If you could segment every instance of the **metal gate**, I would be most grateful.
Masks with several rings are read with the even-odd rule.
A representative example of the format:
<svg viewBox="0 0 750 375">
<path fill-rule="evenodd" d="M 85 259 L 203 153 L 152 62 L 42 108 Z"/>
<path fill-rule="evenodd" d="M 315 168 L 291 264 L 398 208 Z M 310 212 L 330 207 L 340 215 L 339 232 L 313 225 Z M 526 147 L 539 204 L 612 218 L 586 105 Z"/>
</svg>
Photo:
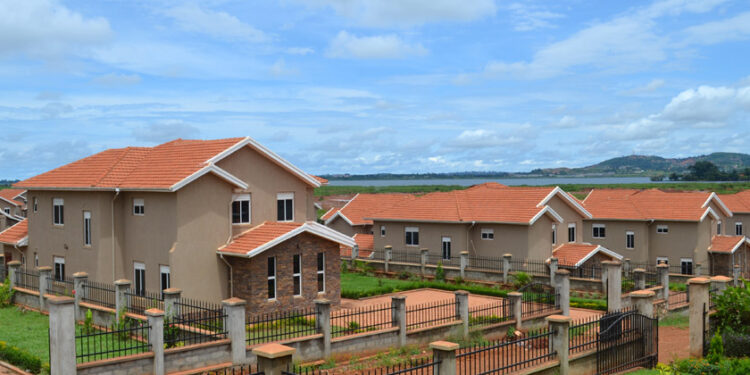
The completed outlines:
<svg viewBox="0 0 750 375">
<path fill-rule="evenodd" d="M 634 311 L 608 314 L 609 319 L 603 319 L 597 339 L 597 374 L 609 374 L 621 372 L 628 369 L 639 367 L 653 368 L 656 364 L 658 359 L 658 318 L 651 318 Z"/>
</svg>

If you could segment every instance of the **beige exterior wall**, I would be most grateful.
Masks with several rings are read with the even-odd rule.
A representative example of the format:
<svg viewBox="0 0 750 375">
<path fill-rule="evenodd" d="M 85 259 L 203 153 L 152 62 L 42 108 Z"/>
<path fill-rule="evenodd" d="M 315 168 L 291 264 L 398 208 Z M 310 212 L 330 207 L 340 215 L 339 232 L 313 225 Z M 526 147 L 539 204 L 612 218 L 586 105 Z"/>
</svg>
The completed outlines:
<svg viewBox="0 0 750 375">
<path fill-rule="evenodd" d="M 501 257 L 507 253 L 513 254 L 513 258 L 526 258 L 527 251 L 529 244 L 529 227 L 526 225 L 490 224 L 477 224 L 470 230 L 470 242 L 473 246 L 469 251 L 472 256 L 493 257 Z M 481 233 L 483 229 L 489 229 L 493 230 L 494 240 L 485 240 L 481 238 Z"/>
<path fill-rule="evenodd" d="M 382 237 L 378 234 L 374 236 L 374 247 L 379 250 L 388 245 L 393 247 L 394 251 L 411 251 L 418 252 L 420 248 L 428 248 L 430 254 L 437 256 L 441 255 L 442 247 L 442 237 L 451 237 L 451 252 L 453 257 L 459 256 L 461 251 L 467 251 L 469 248 L 467 229 L 470 224 L 415 223 L 395 222 L 377 222 L 376 220 L 374 227 L 378 228 L 378 232 L 381 224 L 386 226 L 386 236 Z M 406 246 L 405 241 L 405 227 L 419 227 L 419 246 Z"/>
<path fill-rule="evenodd" d="M 637 263 L 654 263 L 649 254 L 649 226 L 648 222 L 642 221 L 599 220 L 584 220 L 582 233 L 584 242 L 600 245 L 621 255 Z M 593 238 L 593 224 L 605 224 L 605 238 Z M 626 232 L 634 232 L 634 249 L 626 249 Z"/>
<path fill-rule="evenodd" d="M 346 221 L 339 216 L 337 216 L 334 220 L 327 224 L 326 226 L 335 230 L 350 237 L 357 233 L 362 234 L 373 234 L 373 225 L 359 225 L 353 226 L 349 225 Z M 379 233 L 379 225 L 378 228 L 378 235 Z"/>
<path fill-rule="evenodd" d="M 532 226 L 528 227 L 528 252 L 527 259 L 536 260 L 544 260 L 548 258 L 552 255 L 552 249 L 551 226 L 554 221 L 547 215 L 539 218 Z"/>
<path fill-rule="evenodd" d="M 11 204 L 4 200 L 0 199 L 0 211 L 4 211 L 6 208 L 9 209 L 9 214 L 13 215 L 14 216 L 22 216 L 23 212 L 21 207 L 15 206 Z"/>
<path fill-rule="evenodd" d="M 656 221 L 649 226 L 650 246 L 650 256 L 649 263 L 656 263 L 656 257 L 668 257 L 670 265 L 680 265 L 680 258 L 692 258 L 694 263 L 698 263 L 707 264 L 707 251 L 712 236 L 716 230 L 716 221 L 708 218 L 701 222 L 690 222 Z M 658 225 L 667 225 L 669 229 L 669 233 L 656 233 Z"/>
<path fill-rule="evenodd" d="M 557 231 L 558 245 L 561 241 L 568 242 L 568 224 L 576 224 L 576 242 L 582 242 L 584 237 L 582 229 L 583 227 L 583 216 L 575 210 L 559 196 L 554 196 L 547 204 L 559 215 L 563 218 L 563 223 L 557 223 Z M 551 233 L 550 236 L 549 234 L 551 245 Z M 551 223 L 550 224 L 550 232 L 551 230 Z"/>
<path fill-rule="evenodd" d="M 726 219 L 726 227 L 725 234 L 730 235 L 736 235 L 735 228 L 736 230 L 735 223 L 742 223 L 742 235 L 747 236 L 749 232 L 750 228 L 750 213 L 734 213 L 733 217 Z"/>
</svg>

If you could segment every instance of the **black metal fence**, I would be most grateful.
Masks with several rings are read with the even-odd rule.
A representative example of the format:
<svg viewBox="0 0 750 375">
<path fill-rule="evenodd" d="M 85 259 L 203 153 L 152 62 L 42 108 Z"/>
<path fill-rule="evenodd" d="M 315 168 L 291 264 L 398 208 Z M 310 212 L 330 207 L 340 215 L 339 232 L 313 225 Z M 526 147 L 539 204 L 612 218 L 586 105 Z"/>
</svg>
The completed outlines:
<svg viewBox="0 0 750 375">
<path fill-rule="evenodd" d="M 434 265 L 441 264 L 444 266 L 456 267 L 460 267 L 460 257 L 455 257 L 445 258 L 441 255 L 431 254 L 427 254 L 426 264 L 430 265 Z"/>
<path fill-rule="evenodd" d="M 174 302 L 174 306 L 177 311 L 177 315 L 172 318 L 165 318 L 164 329 L 164 342 L 167 348 L 179 346 L 187 346 L 207 342 L 220 340 L 225 338 L 227 333 L 224 324 L 226 316 L 221 305 L 206 302 L 187 299 L 181 299 Z"/>
<path fill-rule="evenodd" d="M 437 374 L 435 367 L 439 365 L 442 361 L 436 360 L 432 357 L 423 357 L 419 358 L 413 358 L 391 365 L 383 367 L 364 369 L 345 368 L 329 369 L 323 369 L 306 366 L 291 365 L 286 371 L 282 371 L 283 375 L 384 375 L 430 375 Z"/>
<path fill-rule="evenodd" d="M 83 292 L 82 301 L 88 303 L 100 305 L 108 308 L 115 309 L 116 307 L 116 292 L 115 287 L 113 284 L 91 281 L 87 280 L 83 285 Z"/>
<path fill-rule="evenodd" d="M 316 334 L 317 332 L 316 326 L 317 312 L 315 308 L 284 311 L 250 316 L 246 321 L 246 341 L 248 345 L 270 342 Z"/>
<path fill-rule="evenodd" d="M 469 257 L 468 262 L 467 268 L 470 269 L 484 271 L 494 271 L 503 272 L 503 258 L 499 257 L 473 256 L 475 257 Z"/>
<path fill-rule="evenodd" d="M 535 275 L 549 275 L 550 273 L 549 266 L 545 261 L 541 260 L 510 260 L 510 272 L 523 272 Z"/>
<path fill-rule="evenodd" d="M 78 363 L 88 362 L 98 360 L 106 359 L 147 352 L 151 350 L 149 339 L 150 328 L 147 322 L 142 322 L 134 320 L 126 320 L 123 326 L 116 326 L 111 330 L 101 330 L 91 327 L 77 326 L 75 339 L 76 359 Z"/>
<path fill-rule="evenodd" d="M 584 278 L 594 279 L 601 280 L 602 278 L 603 270 L 601 266 L 595 265 L 584 265 L 579 267 L 565 266 L 559 266 L 558 269 L 565 269 L 569 271 L 571 277 Z"/>
<path fill-rule="evenodd" d="M 17 268 L 16 275 L 16 287 L 24 288 L 30 290 L 39 291 L 39 284 L 40 276 L 38 272 L 33 270 L 28 270 L 20 268 Z"/>
<path fill-rule="evenodd" d="M 259 371 L 257 364 L 248 364 L 246 365 L 240 365 L 223 368 L 219 369 L 204 371 L 199 374 L 203 375 L 265 375 L 264 371 Z"/>
<path fill-rule="evenodd" d="M 164 310 L 164 303 L 163 296 L 161 292 L 144 291 L 139 294 L 131 290 L 124 293 L 127 301 L 126 308 L 127 312 L 140 315 L 144 315 L 146 310 L 153 308 Z"/>
<path fill-rule="evenodd" d="M 645 316 L 634 311 L 615 314 L 610 313 L 602 317 L 596 346 L 597 368 L 597 374 L 610 374 L 619 373 L 632 368 L 643 367 L 651 368 L 656 365 L 658 354 L 658 319 Z"/>
<path fill-rule="evenodd" d="M 571 322 L 569 330 L 569 351 L 571 354 L 585 351 L 595 349 L 601 324 L 600 320 L 601 316 L 595 316 Z"/>
<path fill-rule="evenodd" d="M 519 289 L 518 292 L 522 293 L 522 315 L 525 316 L 549 312 L 559 309 L 559 296 L 551 286 L 539 283 L 531 283 Z"/>
<path fill-rule="evenodd" d="M 551 349 L 550 341 L 553 335 L 545 329 L 524 338 L 505 341 L 498 341 L 470 346 L 459 350 L 457 354 L 457 374 L 465 375 L 486 374 L 502 374 L 514 372 L 545 363 L 557 357 L 557 352 Z"/>
<path fill-rule="evenodd" d="M 512 309 L 512 305 L 508 299 L 504 299 L 500 301 L 472 307 L 469 307 L 469 326 L 473 326 L 493 324 L 503 322 L 513 318 Z"/>
<path fill-rule="evenodd" d="M 391 253 L 392 256 L 391 261 L 395 262 L 412 263 L 421 264 L 421 256 L 420 252 L 416 251 L 393 250 Z"/>
<path fill-rule="evenodd" d="M 711 287 L 709 290 L 709 309 L 714 309 L 716 302 L 716 294 L 718 293 L 718 289 L 714 287 Z"/>
<path fill-rule="evenodd" d="M 47 277 L 46 281 L 47 283 L 47 289 L 46 293 L 48 294 L 60 296 L 74 296 L 74 283 L 73 279 L 67 278 L 61 280 L 57 280 L 52 277 Z"/>
<path fill-rule="evenodd" d="M 1 264 L 0 265 L 0 283 L 4 283 L 6 278 L 8 277 L 8 273 L 7 264 L 3 264 L 5 263 Z"/>
<path fill-rule="evenodd" d="M 393 315 L 393 308 L 391 304 L 382 304 L 353 309 L 343 309 L 331 312 L 330 320 L 332 336 L 335 337 L 389 328 L 393 326 L 392 313 Z"/>
<path fill-rule="evenodd" d="M 447 323 L 460 319 L 458 312 L 457 303 L 456 299 L 450 299 L 443 301 L 431 302 L 407 307 L 406 312 L 407 330 L 409 330 Z"/>
<path fill-rule="evenodd" d="M 695 270 L 691 267 L 686 267 L 684 268 L 680 265 L 669 265 L 669 273 L 673 274 L 686 275 L 695 275 Z"/>
</svg>

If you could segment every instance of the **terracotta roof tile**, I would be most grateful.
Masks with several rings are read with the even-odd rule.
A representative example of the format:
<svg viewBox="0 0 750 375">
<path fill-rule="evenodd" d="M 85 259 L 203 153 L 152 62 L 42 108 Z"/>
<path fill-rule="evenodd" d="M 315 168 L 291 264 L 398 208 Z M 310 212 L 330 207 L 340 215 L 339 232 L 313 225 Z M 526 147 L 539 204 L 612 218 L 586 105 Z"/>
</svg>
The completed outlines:
<svg viewBox="0 0 750 375">
<path fill-rule="evenodd" d="M 250 229 L 235 237 L 230 244 L 220 249 L 220 252 L 241 254 L 245 254 L 257 248 L 302 226 L 305 223 L 269 222 L 265 222 Z"/>
<path fill-rule="evenodd" d="M 577 263 L 585 258 L 599 247 L 599 245 L 584 243 L 565 243 L 553 250 L 553 256 L 558 258 L 558 265 L 564 266 L 575 267 Z M 608 254 L 607 254 L 603 254 L 613 259 L 616 259 Z"/>
<path fill-rule="evenodd" d="M 1 232 L 0 233 L 0 243 L 3 243 L 13 245 L 18 245 L 23 239 L 27 238 L 28 234 L 28 219 L 25 219 L 8 228 Z"/>
<path fill-rule="evenodd" d="M 19 206 L 23 206 L 24 202 L 21 200 L 16 200 L 15 198 L 26 190 L 22 189 L 17 189 L 9 188 L 7 189 L 0 189 L 0 198 Z"/>
<path fill-rule="evenodd" d="M 327 185 L 329 182 L 330 181 L 326 179 L 315 175 L 309 175 L 323 185 Z"/>
<path fill-rule="evenodd" d="M 404 204 L 415 199 L 415 195 L 402 193 L 384 193 L 380 194 L 358 194 L 343 207 L 337 210 L 341 216 L 343 215 L 352 222 L 352 225 L 370 225 L 374 222 L 367 218 L 384 209 Z M 323 218 L 326 220 L 334 216 L 334 212 L 330 212 L 329 218 Z"/>
<path fill-rule="evenodd" d="M 746 241 L 746 236 L 731 236 L 719 235 L 713 237 L 710 245 L 708 251 L 713 252 L 730 253 L 738 247 L 742 242 Z"/>
<path fill-rule="evenodd" d="M 330 219 L 334 214 L 340 210 L 340 208 L 332 207 L 332 208 L 328 210 L 325 214 L 321 216 L 321 220 L 325 221 L 326 220 Z"/>
<path fill-rule="evenodd" d="M 366 234 L 356 233 L 353 237 L 359 248 L 359 257 L 369 257 L 373 251 L 374 247 L 374 236 L 371 234 Z M 351 257 L 352 253 L 352 248 L 347 246 L 341 245 L 340 248 L 340 255 L 343 257 Z"/>
<path fill-rule="evenodd" d="M 720 194 L 719 197 L 732 212 L 739 213 L 750 213 L 750 190 L 746 190 L 733 194 Z"/>
<path fill-rule="evenodd" d="M 708 192 L 665 192 L 655 189 L 642 190 L 626 189 L 594 189 L 583 202 L 585 208 L 592 214 L 594 219 L 652 220 L 674 220 L 699 221 L 708 208 L 702 206 L 712 194 Z"/>
</svg>

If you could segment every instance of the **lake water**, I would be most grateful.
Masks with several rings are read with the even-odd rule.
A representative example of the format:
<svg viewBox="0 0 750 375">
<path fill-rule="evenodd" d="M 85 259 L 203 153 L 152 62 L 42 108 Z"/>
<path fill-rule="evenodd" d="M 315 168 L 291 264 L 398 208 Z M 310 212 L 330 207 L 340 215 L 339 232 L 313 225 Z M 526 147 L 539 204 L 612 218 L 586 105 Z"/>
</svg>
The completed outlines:
<svg viewBox="0 0 750 375">
<path fill-rule="evenodd" d="M 468 186 L 488 182 L 495 182 L 510 186 L 519 185 L 550 185 L 573 184 L 612 184 L 635 183 L 654 183 L 654 184 L 667 183 L 670 181 L 658 182 L 651 181 L 649 177 L 549 177 L 547 178 L 499 178 L 495 179 L 489 178 L 447 179 L 426 179 L 404 180 L 331 180 L 328 185 L 335 186 L 382 186 L 405 185 L 457 185 Z"/>
</svg>

